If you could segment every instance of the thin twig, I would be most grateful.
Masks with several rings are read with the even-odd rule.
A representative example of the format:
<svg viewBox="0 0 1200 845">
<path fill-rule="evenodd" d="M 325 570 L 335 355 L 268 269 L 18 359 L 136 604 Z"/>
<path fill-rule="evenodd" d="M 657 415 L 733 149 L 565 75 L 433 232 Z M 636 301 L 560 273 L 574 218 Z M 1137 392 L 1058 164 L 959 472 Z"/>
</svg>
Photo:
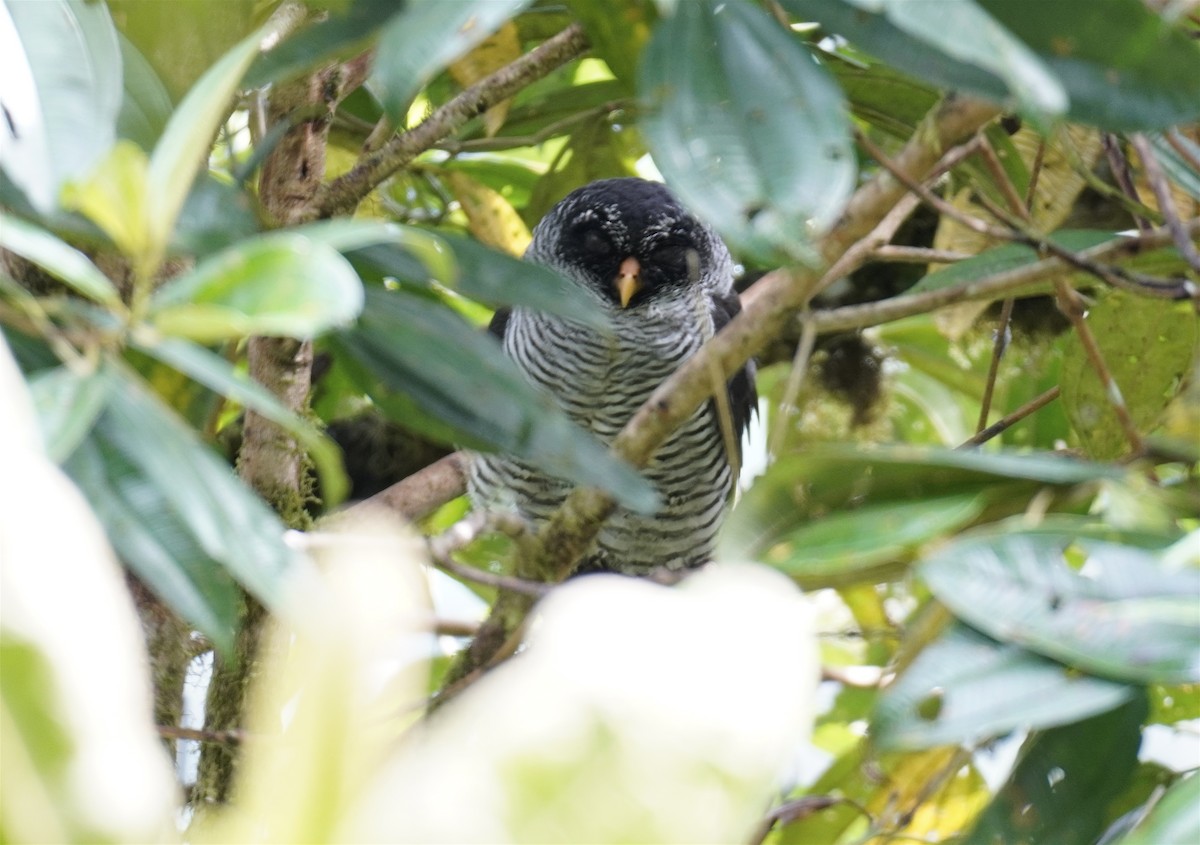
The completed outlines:
<svg viewBox="0 0 1200 845">
<path fill-rule="evenodd" d="M 976 432 L 982 432 L 987 424 L 1000 364 L 1010 338 L 1011 319 L 1015 301 L 1013 297 L 1007 297 L 1003 304 L 998 326 L 995 332 L 993 348 L 984 390 Z"/>
<path fill-rule="evenodd" d="M 1131 136 L 1131 140 L 1142 161 L 1145 175 L 1155 196 L 1160 211 L 1163 215 L 1167 226 L 1171 231 L 1177 248 L 1192 269 L 1200 273 L 1200 255 L 1193 240 L 1185 232 L 1165 174 L 1157 157 L 1147 138 L 1140 133 Z"/>
<path fill-rule="evenodd" d="M 928 292 L 908 294 L 874 302 L 847 306 L 814 313 L 813 318 L 819 334 L 860 329 L 894 321 L 960 302 L 994 300 L 1061 273 L 1069 266 L 1094 265 L 1097 259 L 1111 260 L 1136 254 L 1172 243 L 1172 234 L 1165 228 L 1157 228 L 1143 236 L 1115 238 L 1078 253 L 1071 253 L 1070 261 L 1056 254 L 1026 265 Z M 1186 298 L 1196 293 L 1185 281 L 1176 291 L 1173 298 Z M 1191 234 L 1200 234 L 1200 218 L 1194 218 L 1184 225 Z M 1154 292 L 1138 289 L 1144 293 Z"/>
<path fill-rule="evenodd" d="M 801 328 L 800 338 L 782 398 L 779 404 L 778 418 L 769 441 L 768 453 L 774 457 L 780 454 L 787 429 L 798 410 L 796 403 L 808 371 L 809 363 L 817 335 L 811 313 L 806 311 L 800 318 Z"/>
<path fill-rule="evenodd" d="M 947 264 L 954 263 L 974 257 L 971 253 L 911 246 L 887 244 L 874 249 L 869 257 L 870 261 L 901 263 L 942 263 Z"/>
<path fill-rule="evenodd" d="M 506 534 L 519 543 L 523 540 L 527 530 L 523 521 L 503 513 L 476 510 L 438 536 L 430 538 L 427 543 L 432 560 L 437 567 L 459 578 L 532 597 L 541 597 L 549 591 L 550 585 L 543 582 L 488 572 L 460 563 L 453 559 L 453 553 L 467 546 L 484 532 L 494 529 Z"/>
<path fill-rule="evenodd" d="M 572 24 L 528 53 L 469 87 L 435 111 L 416 127 L 392 138 L 378 150 L 362 157 L 350 171 L 322 188 L 316 204 L 318 217 L 326 218 L 351 210 L 376 187 L 391 175 L 459 129 L 471 119 L 582 54 L 590 46 L 579 24 Z"/>
<path fill-rule="evenodd" d="M 980 133 L 980 140 L 979 151 L 987 169 L 1013 211 L 1023 216 L 1028 222 L 1032 222 L 1026 202 L 1020 195 L 1004 168 L 995 150 L 984 134 Z"/>
<path fill-rule="evenodd" d="M 1016 423 L 1052 402 L 1059 396 L 1061 387 L 1055 386 L 1001 419 L 992 425 L 982 429 L 973 436 L 956 448 L 963 449 L 978 446 L 1003 432 Z"/>
<path fill-rule="evenodd" d="M 1043 168 L 1047 144 L 1045 138 L 1040 138 L 1030 170 L 1030 176 L 1024 204 L 1027 211 L 1031 213 L 1038 185 Z"/>
<path fill-rule="evenodd" d="M 1170 129 L 1165 134 L 1166 140 L 1172 147 L 1189 165 L 1195 171 L 1200 173 L 1200 160 L 1195 151 L 1186 144 L 1177 129 Z"/>
<path fill-rule="evenodd" d="M 239 745 L 247 740 L 247 736 L 244 730 L 240 729 L 214 730 L 203 730 L 170 725 L 157 725 L 156 729 L 159 735 L 166 739 L 189 740 L 207 743 L 229 745 Z"/>
<path fill-rule="evenodd" d="M 1120 147 L 1118 138 L 1111 133 L 1104 133 L 1102 137 L 1102 143 L 1114 180 L 1125 196 L 1140 205 L 1141 201 L 1134 183 L 1128 161 Z M 1150 225 L 1147 219 L 1134 212 L 1133 217 L 1136 225 L 1140 232 L 1144 233 L 1150 229 Z"/>
</svg>

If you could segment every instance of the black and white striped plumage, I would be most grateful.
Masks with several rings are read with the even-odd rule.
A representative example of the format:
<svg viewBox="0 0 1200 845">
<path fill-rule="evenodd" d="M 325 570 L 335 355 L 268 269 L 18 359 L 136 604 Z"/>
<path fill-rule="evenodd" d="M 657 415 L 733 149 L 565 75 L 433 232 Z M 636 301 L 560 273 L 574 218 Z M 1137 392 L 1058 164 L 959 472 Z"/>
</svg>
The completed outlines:
<svg viewBox="0 0 1200 845">
<path fill-rule="evenodd" d="M 535 229 L 526 258 L 554 269 L 579 286 L 609 315 L 612 337 L 551 316 L 521 308 L 498 311 L 491 330 L 502 337 L 504 349 L 533 382 L 550 392 L 573 420 L 609 443 L 658 385 L 740 310 L 729 252 L 716 233 L 693 217 L 661 184 L 628 178 L 597 181 L 572 193 L 547 214 Z M 645 574 L 660 567 L 682 570 L 709 561 L 734 480 L 715 404 L 701 407 L 659 450 L 644 473 L 657 486 L 663 504 L 658 513 L 647 517 L 619 508 L 601 530 L 594 549 L 583 559 L 578 570 Z M 571 485 L 503 455 L 475 455 L 469 474 L 470 494 L 477 507 L 512 508 L 539 525 L 561 504 Z M 728 384 L 733 429 L 739 441 L 755 402 L 752 367 L 748 364 Z"/>
</svg>

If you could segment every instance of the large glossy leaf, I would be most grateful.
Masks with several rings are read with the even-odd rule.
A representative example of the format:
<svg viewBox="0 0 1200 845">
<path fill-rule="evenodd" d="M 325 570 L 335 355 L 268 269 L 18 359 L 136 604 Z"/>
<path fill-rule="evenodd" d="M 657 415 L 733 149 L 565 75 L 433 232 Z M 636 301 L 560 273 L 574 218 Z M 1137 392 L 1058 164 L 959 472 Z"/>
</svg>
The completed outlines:
<svg viewBox="0 0 1200 845">
<path fill-rule="evenodd" d="M 410 101 L 431 76 L 479 43 L 528 4 L 529 0 L 461 0 L 449 4 L 435 0 L 408 0 L 382 31 L 373 68 L 372 81 L 388 114 L 395 123 L 402 124 Z"/>
<path fill-rule="evenodd" d="M 347 493 L 349 485 L 337 446 L 310 423 L 282 405 L 276 397 L 220 356 L 187 341 L 175 338 L 141 340 L 136 346 L 148 354 L 184 373 L 214 391 L 258 413 L 292 435 L 307 451 L 322 482 L 322 493 L 325 505 L 331 507 L 341 502 Z"/>
<path fill-rule="evenodd" d="M 910 749 L 980 742 L 1020 728 L 1037 729 L 1064 724 L 1108 711 L 1137 694 L 1135 687 L 1070 672 L 1066 667 L 1011 644 L 1000 643 L 960 624 L 954 624 L 922 651 L 880 698 L 871 722 L 873 739 L 883 748 Z"/>
<path fill-rule="evenodd" d="M 1141 723 L 1148 709 L 1143 694 L 1115 709 L 1084 721 L 1034 734 L 1022 749 L 1016 769 L 965 840 L 966 845 L 1006 845 L 1011 842 L 1026 845 L 1092 845 L 1103 828 L 1107 808 L 1130 780 L 1141 740 Z"/>
<path fill-rule="evenodd" d="M 1023 3 L 1012 0 L 977 0 L 993 18 L 1034 50 L 1066 89 L 1069 97 L 1068 116 L 1073 120 L 1115 130 L 1154 129 L 1192 121 L 1200 115 L 1200 47 L 1179 28 L 1171 26 L 1140 0 L 1056 0 L 1050 3 Z"/>
<path fill-rule="evenodd" d="M 829 447 L 780 458 L 747 490 L 723 531 L 717 557 L 732 560 L 761 556 L 786 533 L 832 512 L 953 495 L 1026 495 L 1041 485 L 1072 485 L 1103 479 L 1119 480 L 1126 473 L 1117 468 L 1044 454 L 990 453 L 899 446 L 871 450 L 849 447 Z"/>
<path fill-rule="evenodd" d="M 258 54 L 262 33 L 258 30 L 245 37 L 208 68 L 186 95 L 172 114 L 150 157 L 147 179 L 148 238 L 157 258 L 166 247 L 178 216 L 200 168 L 205 165 L 214 135 L 227 116 L 233 96 L 247 68 Z"/>
<path fill-rule="evenodd" d="M 155 483 L 114 446 L 102 431 L 76 450 L 64 466 L 88 498 L 120 559 L 152 591 L 211 641 L 222 654 L 232 656 L 234 636 L 242 604 L 239 590 L 220 562 L 202 548 L 179 513 L 158 490 Z"/>
<path fill-rule="evenodd" d="M 258 58 L 246 73 L 245 83 L 247 87 L 260 87 L 267 84 L 283 82 L 298 75 L 307 69 L 326 64 L 335 59 L 347 57 L 352 51 L 363 48 L 369 40 L 403 5 L 375 0 L 352 0 L 348 4 L 338 3 L 331 7 L 325 15 Z"/>
<path fill-rule="evenodd" d="M 216 562 L 262 602 L 272 607 L 278 598 L 283 576 L 299 557 L 283 541 L 284 528 L 272 511 L 235 476 L 232 469 L 204 444 L 134 376 L 115 371 L 106 411 L 97 423 L 96 436 L 106 451 L 115 452 L 139 475 L 208 558 Z"/>
<path fill-rule="evenodd" d="M 350 264 L 328 245 L 298 233 L 286 232 L 242 242 L 203 261 L 193 270 L 166 283 L 153 296 L 150 320 L 163 333 L 206 341 L 232 339 L 254 334 L 307 337 L 352 320 L 362 308 L 362 284 Z"/>
<path fill-rule="evenodd" d="M 878 566 L 905 562 L 920 545 L 968 525 L 983 513 L 987 497 L 980 492 L 969 492 L 905 501 L 886 501 L 828 515 L 802 525 L 784 534 L 762 557 L 763 561 L 798 579 L 805 588 L 837 585 L 864 580 L 878 573 Z"/>
<path fill-rule="evenodd" d="M 1106 367 L 1117 386 L 1135 427 L 1144 432 L 1151 429 L 1192 373 L 1200 336 L 1200 321 L 1190 304 L 1173 304 L 1112 290 L 1088 310 L 1087 323 L 1104 357 Z M 1100 379 L 1079 337 L 1074 333 L 1066 341 L 1061 379 L 1063 405 L 1073 430 L 1091 457 L 1110 460 L 1125 453 L 1130 447 L 1118 418 L 1108 389 Z"/>
<path fill-rule="evenodd" d="M 817 21 L 895 67 L 947 89 L 970 91 L 1000 102 L 1011 97 L 1036 116 L 1064 114 L 1074 120 L 1111 129 L 1161 128 L 1190 120 L 1200 113 L 1200 50 L 1179 30 L 1171 27 L 1137 0 L 1057 0 L 1051 3 L 1020 3 L 1009 0 L 949 0 L 935 4 L 890 0 L 781 0 L 786 9 L 806 19 Z"/>
<path fill-rule="evenodd" d="M 110 381 L 105 375 L 92 372 L 80 373 L 63 366 L 39 373 L 30 379 L 29 388 L 34 400 L 48 456 L 61 464 L 85 438 L 106 404 Z"/>
<path fill-rule="evenodd" d="M 106 5 L 78 0 L 42 0 L 38 2 L 7 2 L 0 11 L 0 44 L 5 57 L 4 121 L 0 122 L 0 166 L 39 211 L 48 214 L 55 209 L 60 188 L 67 180 L 81 177 L 90 171 L 114 140 L 117 116 L 121 103 L 121 58 L 116 34 Z"/>
<path fill-rule="evenodd" d="M 39 266 L 84 296 L 108 306 L 118 308 L 122 307 L 121 299 L 114 285 L 84 254 L 47 232 L 17 218 L 0 214 L 0 246 Z"/>
<path fill-rule="evenodd" d="M 1014 532 L 963 539 L 944 548 L 921 564 L 920 572 L 934 594 L 962 620 L 993 637 L 1016 644 L 1091 673 L 1134 682 L 1195 682 L 1200 680 L 1200 569 L 1166 570 L 1157 554 L 1131 546 L 1079 538 L 1072 534 Z M 1067 563 L 1066 553 L 1085 555 L 1086 561 L 1078 571 Z"/>
<path fill-rule="evenodd" d="M 698 0 L 678 4 L 673 15 L 659 24 L 643 58 L 639 92 L 653 110 L 641 122 L 657 166 L 684 202 L 717 227 L 733 247 L 765 261 L 809 259 L 805 245 L 814 231 L 825 228 L 837 215 L 854 184 L 855 168 L 845 104 L 837 85 L 803 45 L 759 7 L 744 0 Z"/>
<path fill-rule="evenodd" d="M 150 152 L 167 124 L 173 105 L 170 97 L 157 74 L 135 45 L 124 36 L 120 34 L 120 43 L 123 73 L 124 91 L 117 123 L 117 132 L 120 137 L 134 141 L 145 151 Z"/>
<path fill-rule="evenodd" d="M 1200 841 L 1200 774 L 1193 773 L 1173 784 L 1151 809 L 1148 815 L 1138 823 L 1133 830 L 1119 841 L 1118 845 L 1182 845 Z"/>
<path fill-rule="evenodd" d="M 337 354 L 353 359 L 362 373 L 392 391 L 408 395 L 422 411 L 450 427 L 462 445 L 505 452 L 521 457 L 557 476 L 610 491 L 624 504 L 639 511 L 652 511 L 658 502 L 652 488 L 635 470 L 611 456 L 601 444 L 567 418 L 547 396 L 535 390 L 499 348 L 495 340 L 466 323 L 442 304 L 401 289 L 392 291 L 368 289 L 366 308 L 356 327 L 330 337 Z"/>
<path fill-rule="evenodd" d="M 351 257 L 357 266 L 369 265 L 374 274 L 380 274 L 418 285 L 426 285 L 432 280 L 451 290 L 494 307 L 519 305 L 572 320 L 603 331 L 608 325 L 604 315 L 578 286 L 567 281 L 550 269 L 515 259 L 470 239 L 454 235 L 441 235 L 438 239 L 442 248 L 447 251 L 441 268 L 432 264 L 423 253 L 417 252 L 415 256 L 424 260 L 425 267 L 412 263 L 413 251 L 392 245 L 377 245 L 358 250 Z"/>
</svg>

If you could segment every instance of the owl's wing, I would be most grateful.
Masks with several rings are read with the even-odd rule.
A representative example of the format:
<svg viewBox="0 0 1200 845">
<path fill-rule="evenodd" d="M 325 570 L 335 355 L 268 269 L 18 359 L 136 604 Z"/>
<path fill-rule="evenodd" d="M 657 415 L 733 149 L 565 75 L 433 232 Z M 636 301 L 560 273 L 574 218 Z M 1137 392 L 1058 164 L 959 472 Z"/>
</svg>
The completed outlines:
<svg viewBox="0 0 1200 845">
<path fill-rule="evenodd" d="M 730 377 L 727 386 L 731 417 L 739 443 L 749 423 L 751 416 L 757 412 L 757 393 L 755 385 L 755 366 L 752 359 Z M 715 331 L 719 331 L 741 311 L 740 301 L 736 292 L 731 290 L 727 292 L 713 293 L 711 303 L 711 311 Z"/>
</svg>

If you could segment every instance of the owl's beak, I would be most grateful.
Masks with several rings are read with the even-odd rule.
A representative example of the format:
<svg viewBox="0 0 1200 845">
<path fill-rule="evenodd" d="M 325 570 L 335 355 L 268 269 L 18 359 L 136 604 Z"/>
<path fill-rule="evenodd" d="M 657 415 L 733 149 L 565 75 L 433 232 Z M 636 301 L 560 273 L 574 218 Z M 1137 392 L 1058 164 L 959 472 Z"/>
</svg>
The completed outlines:
<svg viewBox="0 0 1200 845">
<path fill-rule="evenodd" d="M 642 286 L 640 275 L 641 266 L 638 260 L 631 256 L 626 258 L 621 262 L 618 275 L 614 283 L 618 293 L 621 306 L 624 309 Z"/>
</svg>

